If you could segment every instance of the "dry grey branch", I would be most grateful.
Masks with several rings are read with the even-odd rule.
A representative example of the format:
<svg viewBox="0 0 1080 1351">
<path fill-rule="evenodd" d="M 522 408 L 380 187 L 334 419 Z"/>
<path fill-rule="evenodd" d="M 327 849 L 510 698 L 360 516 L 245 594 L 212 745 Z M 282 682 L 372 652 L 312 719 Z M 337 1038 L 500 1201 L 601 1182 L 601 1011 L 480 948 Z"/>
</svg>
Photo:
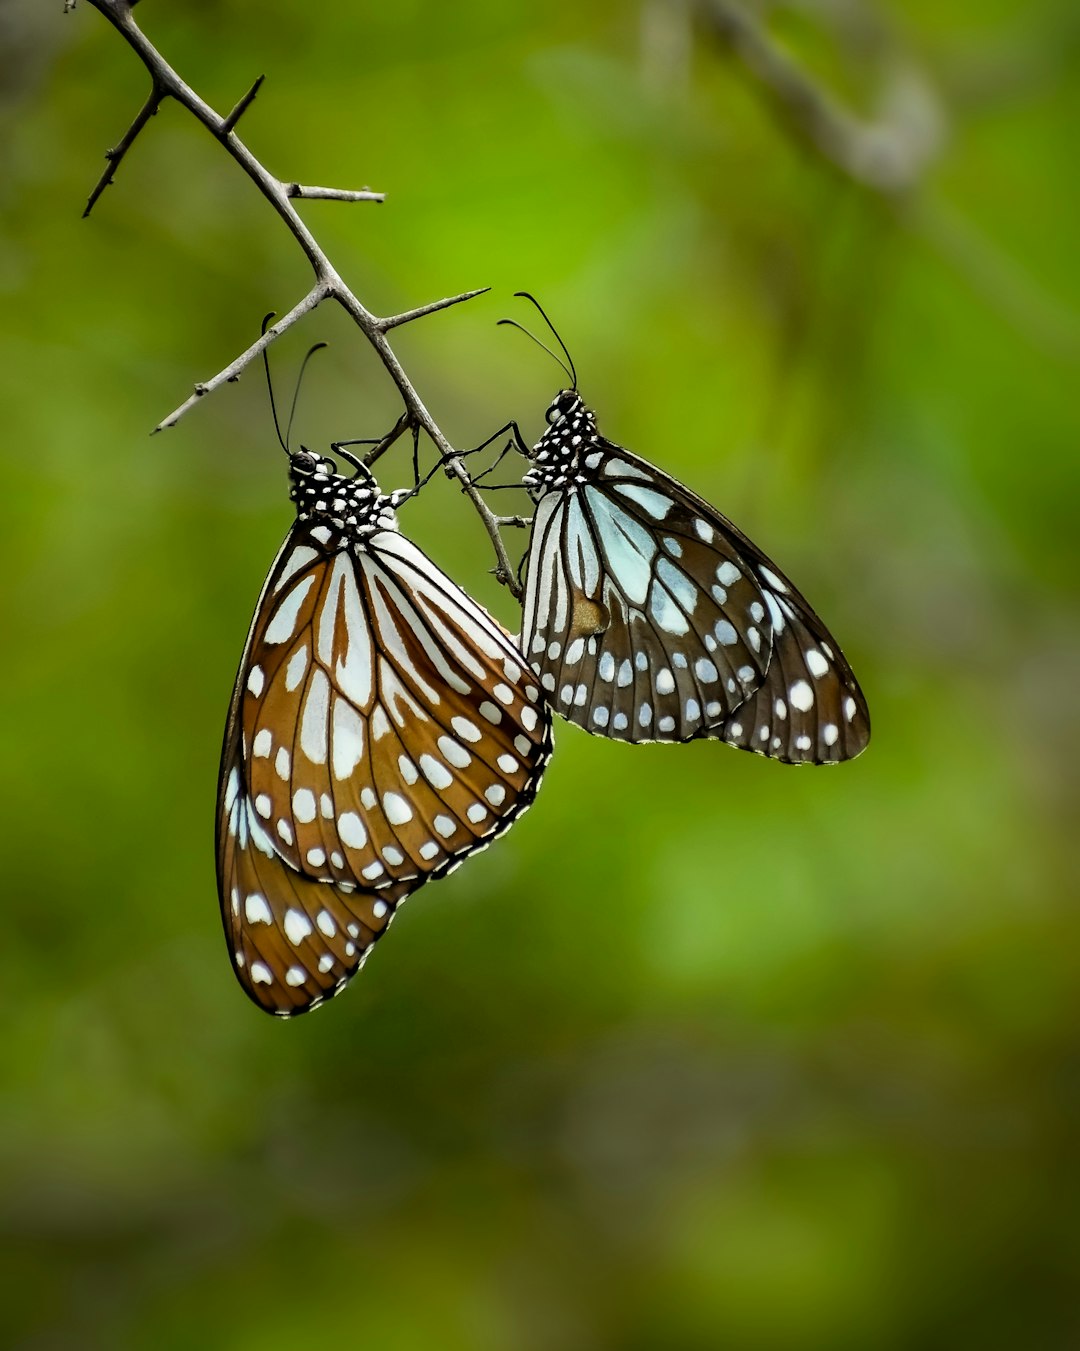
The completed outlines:
<svg viewBox="0 0 1080 1351">
<path fill-rule="evenodd" d="M 120 141 L 112 148 L 105 153 L 107 167 L 91 193 L 83 213 L 83 219 L 89 216 L 96 202 L 104 191 L 113 181 L 115 172 L 137 137 L 151 117 L 155 116 L 166 92 L 155 85 L 145 103 Z"/>
<path fill-rule="evenodd" d="M 236 381 L 247 365 L 260 356 L 273 341 L 304 315 L 314 309 L 327 295 L 326 289 L 318 284 L 281 320 L 266 329 L 262 336 L 229 365 L 209 380 L 197 384 L 192 395 L 181 405 L 160 422 L 154 429 L 156 433 L 175 425 L 199 400 L 225 383 Z"/>
<path fill-rule="evenodd" d="M 1080 321 L 1072 310 L 1053 297 L 979 229 L 977 224 L 927 196 L 923 189 L 926 172 L 946 137 L 947 119 L 944 101 L 923 74 L 901 60 L 893 60 L 888 118 L 866 121 L 849 112 L 773 40 L 756 9 L 733 0 L 668 0 L 677 7 L 691 2 L 714 37 L 736 56 L 757 87 L 774 106 L 792 132 L 853 181 L 882 195 L 897 211 L 905 227 L 918 233 L 1000 314 L 1049 354 L 1075 365 L 1080 351 Z M 1072 22 L 1061 31 L 1063 43 L 1078 29 Z"/>
<path fill-rule="evenodd" d="M 495 577 L 517 597 L 521 591 L 500 533 L 498 517 L 490 511 L 470 477 L 460 453 L 453 448 L 425 406 L 385 336 L 392 328 L 481 294 L 479 289 L 382 319 L 367 309 L 342 279 L 292 203 L 293 199 L 319 197 L 348 202 L 382 201 L 382 193 L 309 187 L 273 176 L 237 136 L 233 128 L 258 91 L 261 78 L 226 118 L 217 113 L 178 75 L 138 27 L 132 16 L 133 0 L 88 0 L 108 21 L 136 53 L 151 76 L 152 96 L 117 150 L 125 153 L 163 99 L 169 97 L 188 110 L 214 137 L 245 172 L 280 217 L 308 259 L 314 274 L 314 284 L 306 296 L 262 337 L 213 378 L 196 386 L 193 395 L 159 425 L 159 429 L 173 425 L 206 394 L 237 377 L 274 339 L 325 300 L 333 299 L 349 314 L 371 344 L 400 393 L 413 426 L 422 429 L 434 445 L 449 474 L 456 477 L 480 517 L 496 555 Z M 118 161 L 110 161 L 108 178 Z M 155 109 L 146 112 L 152 100 Z"/>
<path fill-rule="evenodd" d="M 697 8 L 711 34 L 736 56 L 798 137 L 807 142 L 837 168 L 865 186 L 887 194 L 899 194 L 915 186 L 941 143 L 936 109 L 917 108 L 918 115 L 878 121 L 862 120 L 850 112 L 801 68 L 771 36 L 757 17 L 735 0 L 698 0 Z"/>
</svg>

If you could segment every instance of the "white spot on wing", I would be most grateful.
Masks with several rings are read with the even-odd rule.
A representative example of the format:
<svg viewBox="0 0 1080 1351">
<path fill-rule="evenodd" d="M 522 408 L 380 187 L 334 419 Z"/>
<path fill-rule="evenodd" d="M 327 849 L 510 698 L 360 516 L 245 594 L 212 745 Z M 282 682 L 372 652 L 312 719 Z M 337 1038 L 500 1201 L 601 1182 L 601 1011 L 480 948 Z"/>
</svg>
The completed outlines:
<svg viewBox="0 0 1080 1351">
<path fill-rule="evenodd" d="M 285 687 L 288 692 L 293 692 L 300 684 L 307 669 L 308 657 L 308 648 L 306 643 L 297 649 L 287 664 L 285 676 Z"/>
<path fill-rule="evenodd" d="M 340 780 L 348 779 L 362 758 L 364 751 L 364 729 L 362 720 L 348 701 L 339 697 L 334 699 L 332 723 L 332 760 L 334 776 Z"/>
<path fill-rule="evenodd" d="M 316 814 L 316 804 L 314 794 L 308 788 L 300 788 L 293 795 L 293 810 L 296 820 L 304 824 L 314 821 Z"/>
<path fill-rule="evenodd" d="M 812 648 L 806 651 L 805 655 L 807 667 L 812 675 L 816 677 L 824 676 L 830 669 L 828 661 L 821 652 L 816 649 Z"/>
<path fill-rule="evenodd" d="M 480 741 L 482 735 L 479 729 L 469 720 L 460 716 L 454 716 L 451 720 L 451 726 L 457 734 L 466 740 L 474 743 Z"/>
<path fill-rule="evenodd" d="M 274 587 L 275 595 L 286 584 L 291 577 L 318 557 L 318 552 L 306 545 L 298 545 L 291 553 Z"/>
<path fill-rule="evenodd" d="M 286 913 L 283 926 L 287 937 L 292 944 L 297 945 L 313 932 L 311 924 L 306 915 L 294 908 L 289 908 Z"/>
<path fill-rule="evenodd" d="M 807 711 L 814 705 L 814 696 L 813 691 L 807 681 L 799 680 L 792 685 L 789 692 L 789 701 L 792 706 L 801 711 Z"/>
<path fill-rule="evenodd" d="M 338 832 L 342 842 L 352 849 L 363 849 L 367 842 L 367 833 L 359 815 L 350 811 L 341 814 L 338 819 Z"/>
<path fill-rule="evenodd" d="M 388 820 L 395 825 L 404 824 L 412 819 L 413 813 L 407 801 L 399 794 L 392 792 L 386 792 L 383 796 L 383 808 Z"/>
<path fill-rule="evenodd" d="M 439 738 L 438 747 L 444 758 L 451 764 L 460 769 L 467 768 L 471 761 L 471 756 L 460 743 L 448 736 L 445 735 Z"/>
<path fill-rule="evenodd" d="M 248 923 L 252 924 L 259 923 L 272 924 L 272 913 L 266 900 L 260 893 L 252 893 L 245 898 L 245 915 Z"/>
<path fill-rule="evenodd" d="M 453 781 L 453 777 L 442 763 L 429 754 L 423 754 L 420 759 L 420 767 L 426 779 L 437 789 L 442 790 L 450 786 Z"/>
<path fill-rule="evenodd" d="M 717 642 L 724 646 L 731 646 L 738 642 L 738 636 L 736 631 L 729 621 L 722 619 L 715 624 L 714 631 L 716 636 Z"/>
<path fill-rule="evenodd" d="M 313 764 L 326 764 L 330 685 L 325 673 L 317 667 L 313 672 L 308 686 L 301 720 L 300 739 L 301 748 Z"/>
<path fill-rule="evenodd" d="M 276 644 L 284 643 L 293 636 L 302 604 L 314 584 L 316 578 L 312 575 L 305 578 L 294 587 L 279 605 L 265 631 L 264 639 L 267 643 Z"/>
<path fill-rule="evenodd" d="M 670 511 L 672 504 L 671 499 L 665 495 L 650 489 L 629 484 L 615 484 L 615 490 L 644 508 L 655 520 L 663 520 Z"/>
<path fill-rule="evenodd" d="M 765 581 L 770 586 L 782 594 L 787 593 L 789 589 L 783 581 L 768 567 L 761 565 L 758 569 L 760 575 Z"/>
</svg>

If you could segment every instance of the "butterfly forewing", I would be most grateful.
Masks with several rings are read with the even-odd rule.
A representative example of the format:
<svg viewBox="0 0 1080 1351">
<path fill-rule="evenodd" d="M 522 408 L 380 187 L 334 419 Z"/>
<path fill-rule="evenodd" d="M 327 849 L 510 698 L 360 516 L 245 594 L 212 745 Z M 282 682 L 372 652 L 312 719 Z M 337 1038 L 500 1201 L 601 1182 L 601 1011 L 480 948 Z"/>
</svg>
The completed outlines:
<svg viewBox="0 0 1080 1351">
<path fill-rule="evenodd" d="M 539 706 L 537 682 L 504 632 L 412 544 L 394 531 L 373 534 L 365 549 L 330 552 L 316 538 L 296 546 L 306 556 L 313 544 L 316 558 L 293 570 L 291 557 L 283 558 L 286 585 L 272 587 L 249 652 L 242 711 L 253 799 L 276 849 L 292 866 L 313 876 L 366 888 L 422 879 L 444 870 L 509 824 L 531 799 L 548 753 L 547 717 Z"/>
<path fill-rule="evenodd" d="M 857 755 L 870 737 L 865 701 L 837 644 L 792 584 L 736 527 L 702 499 L 654 466 L 599 436 L 592 415 L 570 391 L 564 392 L 565 412 L 531 452 L 535 466 L 525 478 L 537 499 L 524 597 L 522 647 L 559 714 L 591 732 L 632 742 L 712 737 L 792 763 L 833 761 Z"/>
<path fill-rule="evenodd" d="M 629 741 L 688 740 L 731 713 L 762 681 L 769 659 L 769 627 L 758 619 L 758 588 L 727 540 L 696 507 L 629 453 L 595 451 L 594 478 L 572 494 L 548 493 L 538 504 L 526 586 L 523 646 L 560 713 L 589 731 Z"/>
</svg>

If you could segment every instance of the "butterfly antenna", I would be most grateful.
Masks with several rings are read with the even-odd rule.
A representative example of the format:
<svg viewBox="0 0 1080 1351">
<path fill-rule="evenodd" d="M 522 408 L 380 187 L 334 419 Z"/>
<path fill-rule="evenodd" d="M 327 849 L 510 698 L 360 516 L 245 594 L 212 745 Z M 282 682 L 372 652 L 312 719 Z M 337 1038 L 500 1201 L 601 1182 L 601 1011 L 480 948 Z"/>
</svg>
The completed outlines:
<svg viewBox="0 0 1080 1351">
<path fill-rule="evenodd" d="M 276 433 L 279 443 L 284 451 L 289 455 L 288 445 L 282 435 L 276 407 L 268 354 L 268 347 L 264 347 L 262 355 L 270 404 Z M 275 312 L 268 312 L 262 321 L 261 332 L 264 336 L 271 320 L 275 318 Z"/>
<path fill-rule="evenodd" d="M 572 388 L 577 391 L 577 381 L 576 370 L 571 356 L 564 342 L 545 311 L 538 301 L 528 292 L 521 291 L 515 293 L 515 298 L 523 298 L 529 301 L 537 310 L 554 336 L 565 356 L 568 364 L 572 380 Z"/>
<path fill-rule="evenodd" d="M 497 325 L 505 325 L 512 326 L 521 331 L 557 362 L 573 383 L 576 391 L 576 376 L 573 371 L 572 365 L 568 367 L 565 361 L 554 351 L 530 331 L 513 319 L 505 318 L 497 321 Z"/>
<path fill-rule="evenodd" d="M 288 423 L 286 428 L 284 445 L 287 451 L 302 381 L 307 364 L 315 353 L 327 346 L 327 342 L 319 342 L 310 348 L 304 358 L 297 379 L 293 397 L 290 408 Z"/>
</svg>

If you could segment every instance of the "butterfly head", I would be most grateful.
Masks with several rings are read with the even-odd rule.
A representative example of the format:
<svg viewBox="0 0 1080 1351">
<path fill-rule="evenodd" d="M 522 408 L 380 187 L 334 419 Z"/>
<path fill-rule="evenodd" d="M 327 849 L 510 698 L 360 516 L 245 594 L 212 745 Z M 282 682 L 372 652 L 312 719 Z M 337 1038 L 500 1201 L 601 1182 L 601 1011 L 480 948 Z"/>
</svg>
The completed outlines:
<svg viewBox="0 0 1080 1351">
<path fill-rule="evenodd" d="M 380 530 L 397 530 L 395 508 L 412 493 L 408 490 L 383 494 L 371 472 L 361 461 L 354 461 L 356 471 L 351 475 L 341 474 L 334 460 L 303 448 L 290 454 L 290 496 L 296 505 L 298 520 L 318 522 L 335 528 L 347 537 L 361 538 Z"/>
<path fill-rule="evenodd" d="M 550 489 L 560 489 L 585 481 L 582 466 L 584 458 L 598 443 L 595 416 L 575 389 L 564 389 L 553 400 L 546 413 L 547 428 L 528 455 L 533 465 L 524 477 L 525 487 L 536 500 Z"/>
<path fill-rule="evenodd" d="M 563 389 L 554 399 L 547 410 L 545 417 L 548 427 L 554 427 L 578 413 L 588 413 L 578 392 L 574 389 Z"/>
</svg>

